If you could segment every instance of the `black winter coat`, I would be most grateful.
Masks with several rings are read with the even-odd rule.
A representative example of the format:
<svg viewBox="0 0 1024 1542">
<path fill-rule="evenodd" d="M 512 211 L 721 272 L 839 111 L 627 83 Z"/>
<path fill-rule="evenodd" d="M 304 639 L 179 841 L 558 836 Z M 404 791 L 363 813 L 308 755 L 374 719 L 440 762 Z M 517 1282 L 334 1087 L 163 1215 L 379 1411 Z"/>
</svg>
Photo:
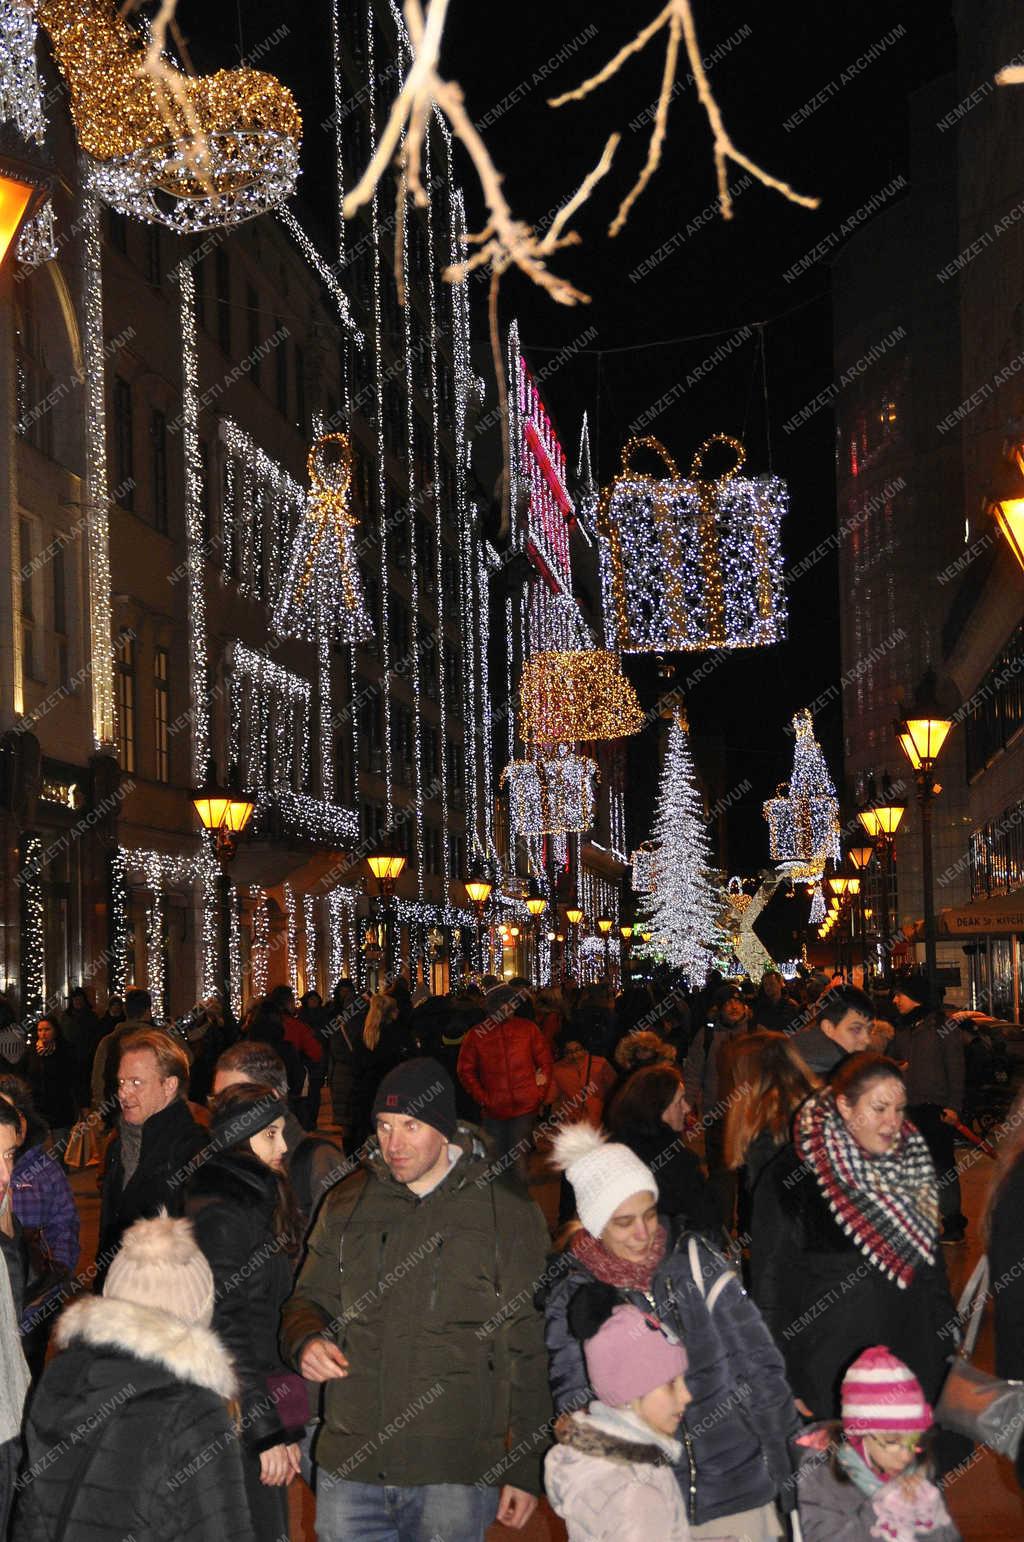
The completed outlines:
<svg viewBox="0 0 1024 1542">
<path fill-rule="evenodd" d="M 691 1525 L 700 1525 L 771 1502 L 777 1495 L 788 1510 L 794 1502 L 788 1442 L 800 1425 L 784 1372 L 782 1358 L 752 1301 L 721 1255 L 693 1233 L 680 1230 L 653 1276 L 650 1299 L 637 1290 L 622 1293 L 645 1311 L 652 1309 L 684 1341 L 688 1357 L 687 1386 L 693 1396 L 677 1435 L 684 1448 L 676 1473 Z M 550 1261 L 539 1303 L 544 1308 L 551 1388 L 557 1414 L 578 1408 L 594 1399 L 588 1384 L 582 1345 L 571 1332 L 566 1316 L 575 1291 L 594 1277 L 578 1257 L 567 1251 Z M 694 1245 L 703 1291 L 694 1278 L 690 1242 Z"/>
<path fill-rule="evenodd" d="M 76 1065 L 71 1053 L 64 1044 L 58 1042 L 50 1053 L 42 1055 L 35 1050 L 30 1051 L 25 1061 L 24 1074 L 30 1086 L 35 1107 L 44 1120 L 54 1129 L 69 1129 L 75 1121 L 77 1109 L 75 1093 L 76 1083 Z"/>
<path fill-rule="evenodd" d="M 194 1119 L 186 1103 L 179 1098 L 144 1122 L 139 1162 L 128 1184 L 124 1184 L 120 1134 L 116 1136 L 108 1149 L 102 1188 L 96 1291 L 100 1292 L 110 1260 L 119 1247 L 124 1232 L 136 1219 L 153 1217 L 163 1205 L 171 1215 L 181 1215 L 183 1192 L 192 1160 L 207 1141 L 206 1134 Z"/>
<path fill-rule="evenodd" d="M 932 1405 L 936 1402 L 954 1343 L 950 1336 L 955 1314 L 940 1250 L 931 1266 L 920 1264 L 909 1286 L 903 1290 L 874 1265 L 839 1227 L 812 1172 L 804 1167 L 790 1142 L 764 1168 L 753 1192 L 750 1256 L 752 1293 L 783 1354 L 794 1394 L 808 1405 L 816 1419 L 830 1419 L 839 1416 L 839 1386 L 846 1368 L 866 1347 L 884 1345 L 911 1368 Z"/>
<path fill-rule="evenodd" d="M 196 1240 L 211 1267 L 216 1293 L 213 1327 L 231 1353 L 239 1383 L 244 1442 L 256 1452 L 301 1436 L 301 1428 L 286 1430 L 268 1394 L 267 1377 L 288 1373 L 277 1350 L 280 1310 L 292 1287 L 292 1259 L 282 1246 L 273 1219 L 278 1196 L 277 1176 L 253 1155 L 234 1149 L 212 1156 L 198 1167 L 187 1184 L 184 1213 L 192 1220 Z"/>
<path fill-rule="evenodd" d="M 667 1124 L 654 1131 L 615 1124 L 613 1128 L 614 1138 L 629 1147 L 655 1174 L 659 1190 L 658 1205 L 659 1213 L 678 1221 L 682 1226 L 717 1239 L 721 1234 L 721 1223 L 716 1203 L 709 1193 L 705 1176 L 698 1157 Z"/>
<path fill-rule="evenodd" d="M 117 1299 L 92 1297 L 76 1301 L 62 1314 L 53 1335 L 63 1351 L 48 1363 L 29 1408 L 25 1428 L 26 1460 L 12 1534 L 16 1542 L 119 1542 L 128 1537 L 147 1542 L 253 1542 L 239 1452 L 226 1405 L 234 1390 L 231 1367 L 225 1350 L 211 1330 L 172 1318 L 158 1307 L 148 1308 Z"/>
<path fill-rule="evenodd" d="M 1024 1257 L 1024 1157 L 1019 1156 L 1001 1185 L 991 1217 L 989 1252 L 991 1283 L 994 1299 L 995 1370 L 1000 1377 L 1024 1380 L 1024 1268 L 1021 1261 Z"/>
</svg>

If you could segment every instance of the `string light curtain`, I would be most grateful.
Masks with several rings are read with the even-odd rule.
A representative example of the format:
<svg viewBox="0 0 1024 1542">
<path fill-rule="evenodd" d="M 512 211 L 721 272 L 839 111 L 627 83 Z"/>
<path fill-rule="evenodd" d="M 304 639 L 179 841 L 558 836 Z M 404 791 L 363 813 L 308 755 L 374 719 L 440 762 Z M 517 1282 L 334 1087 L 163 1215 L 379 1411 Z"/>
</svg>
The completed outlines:
<svg viewBox="0 0 1024 1542">
<path fill-rule="evenodd" d="M 245 67 L 196 78 L 184 75 L 167 55 L 162 62 L 171 84 L 161 84 L 142 68 L 145 38 L 109 0 L 43 0 L 36 13 L 52 44 L 54 56 L 68 87 L 77 140 L 87 159 L 89 184 L 102 200 L 129 217 L 165 225 L 179 233 L 229 226 L 257 216 L 290 197 L 298 177 L 302 117 L 289 90 L 272 76 Z"/>
<path fill-rule="evenodd" d="M 583 652 L 540 651 L 526 661 L 521 674 L 519 696 L 522 739 L 529 746 L 548 746 L 613 739 L 637 733 L 645 723 L 634 688 L 623 674 L 616 658 L 609 652 L 597 649 Z"/>
<path fill-rule="evenodd" d="M 786 486 L 778 477 L 740 477 L 746 454 L 740 441 L 718 433 L 701 444 L 684 479 L 669 451 L 655 437 L 632 438 L 621 451 L 622 469 L 602 495 L 599 514 L 605 589 L 611 596 L 608 645 L 620 652 L 692 651 L 770 645 L 786 635 L 780 527 L 789 505 Z M 724 445 L 736 459 L 730 468 L 713 479 L 704 476 L 704 460 L 715 445 Z M 660 478 L 634 470 L 632 461 L 642 447 L 661 457 L 669 474 Z"/>
<path fill-rule="evenodd" d="M 789 784 L 780 785 L 775 797 L 766 801 L 763 810 L 769 829 L 771 855 L 782 875 L 791 879 L 815 883 L 820 879 L 829 860 L 838 861 L 840 856 L 838 796 L 822 750 L 814 734 L 810 710 L 800 709 L 791 720 L 795 739 L 793 770 Z"/>
</svg>

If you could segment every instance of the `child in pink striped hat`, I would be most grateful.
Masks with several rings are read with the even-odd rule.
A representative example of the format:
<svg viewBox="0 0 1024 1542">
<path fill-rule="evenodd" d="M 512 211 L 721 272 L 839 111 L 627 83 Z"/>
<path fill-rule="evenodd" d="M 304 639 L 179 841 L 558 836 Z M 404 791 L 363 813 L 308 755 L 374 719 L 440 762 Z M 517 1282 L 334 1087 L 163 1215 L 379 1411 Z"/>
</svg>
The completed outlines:
<svg viewBox="0 0 1024 1542">
<path fill-rule="evenodd" d="M 842 1382 L 842 1424 L 822 1424 L 811 1428 L 796 1440 L 801 1455 L 798 1476 L 798 1511 L 804 1542 L 928 1542 L 960 1542 L 960 1536 L 931 1477 L 924 1450 L 926 1437 L 933 1424 L 932 1410 L 914 1373 L 883 1345 L 867 1349 L 850 1365 Z"/>
</svg>

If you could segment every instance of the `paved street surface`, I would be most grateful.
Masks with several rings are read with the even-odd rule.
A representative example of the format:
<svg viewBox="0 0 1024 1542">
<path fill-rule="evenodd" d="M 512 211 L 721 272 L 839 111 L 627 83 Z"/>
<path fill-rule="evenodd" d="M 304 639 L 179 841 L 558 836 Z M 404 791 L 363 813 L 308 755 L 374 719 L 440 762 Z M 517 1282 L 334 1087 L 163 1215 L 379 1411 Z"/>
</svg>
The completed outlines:
<svg viewBox="0 0 1024 1542">
<path fill-rule="evenodd" d="M 1024 1536 L 1024 1506 L 1010 1462 L 984 1451 L 952 1480 L 946 1497 L 965 1542 L 1020 1542 Z M 977 1260 L 980 1244 L 978 1225 L 983 1209 L 992 1165 L 988 1159 L 963 1151 L 959 1153 L 964 1195 L 964 1208 L 971 1221 L 966 1245 L 943 1249 L 955 1299 Z M 95 1167 L 72 1174 L 72 1185 L 78 1199 L 82 1221 L 82 1257 L 80 1267 L 85 1269 L 95 1256 L 99 1208 Z M 508 1542 L 516 1534 L 525 1542 L 564 1542 L 566 1529 L 543 1502 L 529 1527 L 517 1534 L 495 1525 L 488 1534 L 488 1542 Z M 305 1486 L 297 1482 L 291 1488 L 292 1542 L 315 1542 L 312 1498 Z M 532 1191 L 550 1223 L 557 1212 L 557 1181 L 537 1170 Z M 978 1361 L 984 1368 L 992 1369 L 992 1326 L 987 1321 L 980 1339 Z M 325 1100 L 323 1124 L 330 1131 Z"/>
</svg>

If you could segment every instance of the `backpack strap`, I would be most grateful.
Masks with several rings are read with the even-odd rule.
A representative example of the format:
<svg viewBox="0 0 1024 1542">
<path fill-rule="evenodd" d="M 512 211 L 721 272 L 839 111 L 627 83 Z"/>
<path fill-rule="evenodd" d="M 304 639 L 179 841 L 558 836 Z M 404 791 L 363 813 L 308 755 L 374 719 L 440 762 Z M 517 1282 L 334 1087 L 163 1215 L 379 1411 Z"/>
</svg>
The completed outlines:
<svg viewBox="0 0 1024 1542">
<path fill-rule="evenodd" d="M 719 1298 L 731 1279 L 735 1277 L 732 1269 L 726 1265 L 716 1278 L 709 1291 L 705 1289 L 704 1272 L 701 1265 L 699 1244 L 695 1235 L 688 1238 L 688 1255 L 692 1277 L 696 1286 L 710 1313 L 712 1312 Z"/>
</svg>

